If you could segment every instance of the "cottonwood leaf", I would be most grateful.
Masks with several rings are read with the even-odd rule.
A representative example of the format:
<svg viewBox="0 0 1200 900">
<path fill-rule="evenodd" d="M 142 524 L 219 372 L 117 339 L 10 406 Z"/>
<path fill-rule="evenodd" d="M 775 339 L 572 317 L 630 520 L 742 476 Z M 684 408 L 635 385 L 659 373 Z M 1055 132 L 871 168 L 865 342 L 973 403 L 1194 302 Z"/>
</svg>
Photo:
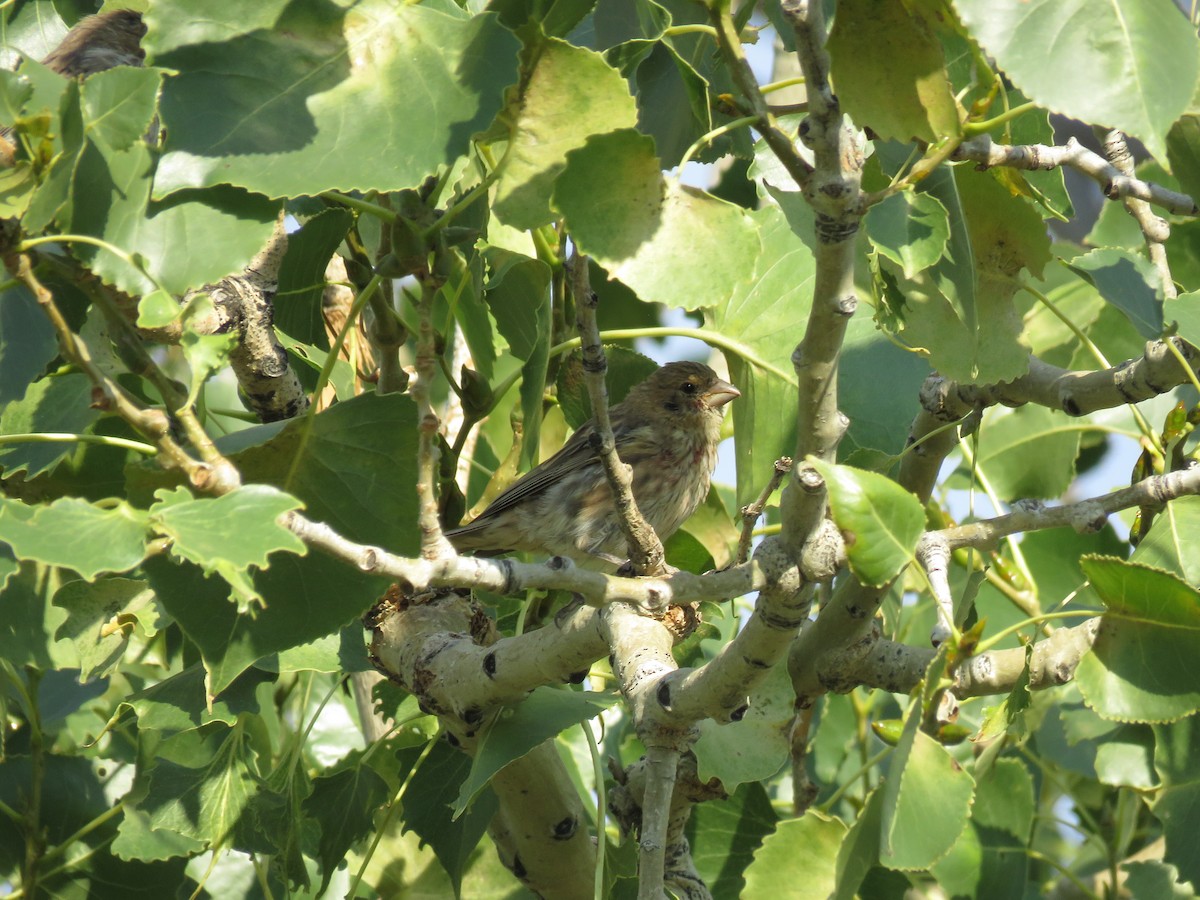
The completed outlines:
<svg viewBox="0 0 1200 900">
<path fill-rule="evenodd" d="M 833 465 L 810 458 L 810 462 L 826 481 L 834 521 L 843 534 L 851 570 L 864 585 L 882 586 L 894 578 L 913 560 L 916 543 L 924 528 L 925 520 L 924 510 L 915 496 L 885 476 L 843 465 Z"/>
</svg>

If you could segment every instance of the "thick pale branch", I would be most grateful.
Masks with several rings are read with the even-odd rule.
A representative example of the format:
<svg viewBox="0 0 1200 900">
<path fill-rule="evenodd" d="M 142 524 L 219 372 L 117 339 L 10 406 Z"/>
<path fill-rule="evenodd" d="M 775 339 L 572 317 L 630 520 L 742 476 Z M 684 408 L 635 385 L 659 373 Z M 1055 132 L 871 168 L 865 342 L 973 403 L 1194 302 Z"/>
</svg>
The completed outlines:
<svg viewBox="0 0 1200 900">
<path fill-rule="evenodd" d="M 863 685 L 899 693 L 908 693 L 919 683 L 935 653 L 932 649 L 902 644 L 879 637 L 855 665 L 841 672 L 828 665 L 822 672 L 823 681 L 836 688 L 846 690 Z M 1070 681 L 1081 657 L 1091 648 L 1103 625 L 1102 617 L 1093 617 L 1074 627 L 1058 629 L 1049 637 L 1034 644 L 1029 659 L 1029 686 L 1032 691 L 1060 685 Z M 973 657 L 958 668 L 952 690 L 957 698 L 1003 694 L 1012 690 L 1023 676 L 1026 660 L 1026 647 L 992 651 Z"/>
<path fill-rule="evenodd" d="M 677 668 L 671 652 L 673 638 L 669 630 L 658 620 L 641 615 L 628 603 L 613 603 L 600 612 L 601 626 L 609 648 L 613 671 L 631 714 L 639 737 L 646 748 L 647 771 L 639 840 L 639 900 L 657 900 L 666 896 L 663 884 L 670 808 L 679 758 L 695 738 L 694 726 L 690 723 L 678 724 L 669 718 L 658 699 L 662 679 Z"/>
<path fill-rule="evenodd" d="M 1177 215 L 1194 216 L 1200 214 L 1196 202 L 1189 196 L 1125 174 L 1103 157 L 1080 144 L 1075 138 L 1070 138 L 1064 146 L 1024 145 L 1015 146 L 995 144 L 989 135 L 982 135 L 963 142 L 952 155 L 951 159 L 973 161 L 983 170 L 994 166 L 1005 166 L 1026 170 L 1051 169 L 1063 166 L 1070 167 L 1095 180 L 1109 199 L 1123 199 L 1129 197 L 1145 201 Z"/>
<path fill-rule="evenodd" d="M 477 752 L 481 733 L 494 718 L 499 696 L 486 697 L 487 705 L 473 705 L 468 697 L 471 687 L 487 688 L 487 654 L 497 647 L 494 622 L 479 608 L 457 595 L 414 599 L 393 593 L 373 611 L 367 623 L 373 632 L 372 652 L 377 663 L 419 699 L 422 708 L 436 715 L 459 747 L 472 756 Z M 489 782 L 501 805 L 489 827 L 503 862 L 538 896 L 591 897 L 595 849 L 586 830 L 583 805 L 551 742 L 546 742 L 502 769 Z M 603 654 L 603 644 L 598 643 L 595 651 Z M 506 699 L 519 700 L 524 691 Z"/>
<path fill-rule="evenodd" d="M 772 667 L 784 658 L 793 639 L 807 618 L 813 595 L 813 585 L 804 583 L 795 566 L 790 566 L 780 543 L 770 539 L 760 546 L 754 558 L 775 574 L 771 586 L 758 593 L 754 611 L 735 637 L 712 659 L 699 668 L 680 670 L 666 676 L 655 694 L 656 701 L 676 720 L 686 722 L 710 718 L 722 723 L 738 719 L 746 712 L 749 694 L 764 679 Z"/>
<path fill-rule="evenodd" d="M 397 603 L 372 620 L 372 655 L 385 670 L 396 673 L 420 671 L 413 689 L 426 708 L 452 714 L 467 722 L 478 721 L 484 712 L 498 705 L 518 702 L 536 687 L 574 681 L 608 653 L 596 609 L 581 605 L 567 607 L 545 627 L 523 634 L 482 643 L 473 637 L 483 624 L 480 610 L 459 594 L 451 592 L 424 602 Z"/>
<path fill-rule="evenodd" d="M 600 337 L 596 314 L 598 296 L 590 288 L 587 258 L 575 251 L 570 263 L 570 282 L 577 312 L 577 325 L 581 341 L 582 365 L 596 425 L 593 437 L 594 447 L 603 465 L 612 494 L 620 526 L 629 550 L 631 563 L 636 574 L 657 575 L 665 574 L 664 553 L 660 539 L 640 512 L 632 492 L 632 468 L 620 460 L 615 444 L 610 416 L 606 381 L 607 363 Z"/>
</svg>

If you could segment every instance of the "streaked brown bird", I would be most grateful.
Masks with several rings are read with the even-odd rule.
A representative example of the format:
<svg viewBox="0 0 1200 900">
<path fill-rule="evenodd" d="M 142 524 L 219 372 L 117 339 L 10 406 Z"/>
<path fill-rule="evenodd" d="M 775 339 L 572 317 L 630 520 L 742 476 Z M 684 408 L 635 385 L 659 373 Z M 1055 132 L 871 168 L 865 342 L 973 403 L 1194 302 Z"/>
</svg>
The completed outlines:
<svg viewBox="0 0 1200 900">
<path fill-rule="evenodd" d="M 84 76 L 121 65 L 141 66 L 146 55 L 139 44 L 147 32 L 140 13 L 129 10 L 116 10 L 107 13 L 85 17 L 72 28 L 60 44 L 41 61 L 59 73 L 72 77 Z"/>
<path fill-rule="evenodd" d="M 662 540 L 669 538 L 706 498 L 715 465 L 724 407 L 741 393 L 703 363 L 674 362 L 661 367 L 610 410 L 615 442 L 620 458 L 632 468 L 632 490 L 640 511 Z M 519 550 L 565 556 L 593 568 L 599 559 L 609 564 L 623 560 L 627 549 L 603 466 L 591 442 L 595 427 L 594 419 L 579 428 L 561 450 L 508 487 L 472 522 L 446 534 L 459 551 L 474 550 L 491 554 Z"/>
<path fill-rule="evenodd" d="M 85 76 L 121 65 L 142 66 L 145 54 L 139 43 L 147 30 L 143 22 L 141 13 L 129 10 L 116 10 L 107 13 L 85 17 L 72 28 L 57 47 L 40 61 L 55 71 L 72 78 Z M 0 168 L 6 168 L 14 164 L 17 149 L 13 139 L 11 126 L 2 126 L 0 130 Z"/>
</svg>

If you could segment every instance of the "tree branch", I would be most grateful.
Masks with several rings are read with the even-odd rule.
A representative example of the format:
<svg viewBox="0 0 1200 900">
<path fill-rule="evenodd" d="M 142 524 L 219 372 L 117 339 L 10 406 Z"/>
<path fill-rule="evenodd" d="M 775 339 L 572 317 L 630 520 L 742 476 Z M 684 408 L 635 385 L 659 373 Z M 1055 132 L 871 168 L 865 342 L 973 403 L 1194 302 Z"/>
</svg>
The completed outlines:
<svg viewBox="0 0 1200 900">
<path fill-rule="evenodd" d="M 1033 403 L 1076 416 L 1156 397 L 1190 381 L 1187 369 L 1180 364 L 1165 341 L 1151 341 L 1146 344 L 1143 356 L 1108 369 L 1095 371 L 1073 371 L 1050 365 L 1031 355 L 1028 373 L 1012 381 L 987 385 L 959 384 L 936 374 L 929 377 L 921 388 L 921 406 L 942 423 L 958 419 L 974 411 L 994 405 L 1018 406 Z M 1194 372 L 1200 371 L 1200 351 L 1178 338 L 1170 338 Z"/>
<path fill-rule="evenodd" d="M 956 161 L 975 161 L 981 171 L 997 165 L 1026 170 L 1051 169 L 1062 166 L 1070 167 L 1095 180 L 1106 197 L 1115 200 L 1130 197 L 1144 201 L 1178 215 L 1193 216 L 1200 215 L 1200 206 L 1189 196 L 1125 174 L 1101 156 L 1085 147 L 1072 137 L 1063 146 L 995 144 L 989 135 L 984 134 L 963 142 L 950 157 Z"/>
<path fill-rule="evenodd" d="M 632 492 L 632 468 L 621 461 L 617 452 L 610 417 L 606 381 L 607 363 L 600 337 L 596 314 L 598 296 L 590 288 L 587 258 L 575 250 L 568 264 L 571 288 L 577 312 L 577 324 L 581 342 L 582 365 L 596 426 L 592 437 L 593 447 L 602 462 L 612 495 L 620 526 L 626 541 L 632 566 L 635 572 L 642 575 L 661 575 L 665 573 L 664 553 L 661 540 L 641 513 Z"/>
<path fill-rule="evenodd" d="M 382 549 L 350 541 L 326 525 L 292 512 L 282 522 L 307 544 L 364 571 L 395 579 L 407 595 L 442 587 L 479 588 L 506 596 L 532 589 L 559 589 L 579 594 L 591 606 L 601 606 L 621 599 L 658 615 L 669 605 L 706 600 L 725 600 L 768 585 L 768 576 L 755 560 L 727 570 L 699 575 L 683 571 L 664 577 L 626 578 L 578 568 L 567 558 L 554 557 L 542 564 L 524 563 L 515 560 L 459 556 L 415 559 L 398 556 Z"/>
<path fill-rule="evenodd" d="M 1147 201 L 1133 196 L 1124 196 L 1123 201 L 1125 207 L 1137 223 L 1143 235 L 1151 261 L 1160 276 L 1165 299 L 1175 298 L 1177 293 L 1167 257 L 1165 244 L 1170 235 L 1170 227 L 1166 220 L 1155 214 Z M 1124 133 L 1115 129 L 1101 130 L 1105 157 L 1125 178 L 1134 178 L 1135 162 Z"/>
</svg>

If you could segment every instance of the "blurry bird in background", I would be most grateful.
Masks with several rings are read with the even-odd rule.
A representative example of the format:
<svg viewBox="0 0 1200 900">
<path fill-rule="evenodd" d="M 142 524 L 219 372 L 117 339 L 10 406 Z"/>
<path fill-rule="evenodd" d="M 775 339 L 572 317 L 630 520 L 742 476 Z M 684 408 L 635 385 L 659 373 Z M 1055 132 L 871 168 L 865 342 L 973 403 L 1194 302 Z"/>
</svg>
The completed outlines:
<svg viewBox="0 0 1200 900">
<path fill-rule="evenodd" d="M 69 77 L 85 76 L 120 65 L 141 66 L 146 55 L 139 44 L 147 32 L 140 13 L 129 10 L 116 10 L 104 14 L 89 16 L 83 19 L 72 28 L 58 47 L 41 61 L 53 70 Z"/>
<path fill-rule="evenodd" d="M 667 540 L 706 498 L 715 463 L 725 405 L 741 393 L 707 366 L 696 362 L 675 362 L 662 367 L 631 390 L 625 399 L 610 410 L 616 448 L 621 459 L 632 467 L 632 490 L 640 511 L 662 540 Z M 562 449 L 504 490 L 473 522 L 446 533 L 456 549 L 496 553 L 519 550 L 565 556 L 592 568 L 598 562 L 621 563 L 627 550 L 603 465 L 591 443 L 596 424 L 591 420 L 574 433 Z"/>
<path fill-rule="evenodd" d="M 139 43 L 147 32 L 140 13 L 129 10 L 116 10 L 107 13 L 85 17 L 71 29 L 60 44 L 43 59 L 42 63 L 57 72 L 69 77 L 81 77 L 122 65 L 142 66 L 145 54 Z M 0 168 L 12 166 L 16 151 L 10 127 L 1 127 L 0 132 Z"/>
</svg>

